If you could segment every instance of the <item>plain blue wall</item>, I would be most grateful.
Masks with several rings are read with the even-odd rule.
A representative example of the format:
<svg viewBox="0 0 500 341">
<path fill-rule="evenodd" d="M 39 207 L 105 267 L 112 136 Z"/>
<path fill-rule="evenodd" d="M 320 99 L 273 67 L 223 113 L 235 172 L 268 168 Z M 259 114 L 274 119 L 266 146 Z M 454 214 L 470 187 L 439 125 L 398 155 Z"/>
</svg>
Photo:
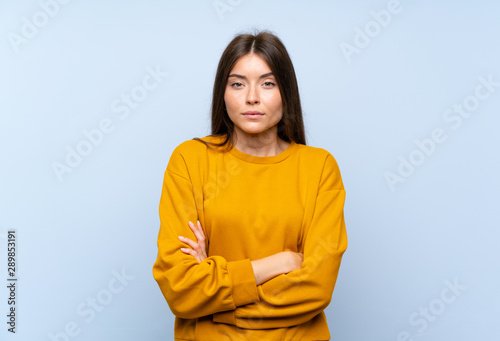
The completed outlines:
<svg viewBox="0 0 500 341">
<path fill-rule="evenodd" d="M 500 46 L 498 42 L 500 3 L 493 1 L 472 2 L 468 1 L 273 1 L 226 0 L 188 1 L 1 1 L 0 5 L 0 262 L 5 268 L 7 230 L 16 229 L 18 249 L 17 317 L 16 336 L 9 333 L 3 321 L 0 333 L 5 340 L 51 340 L 50 335 L 69 340 L 170 340 L 173 334 L 173 317 L 152 275 L 159 224 L 158 205 L 164 171 L 173 148 L 185 140 L 209 134 L 209 111 L 214 73 L 222 51 L 235 34 L 258 28 L 274 31 L 285 43 L 294 63 L 301 92 L 308 144 L 329 150 L 339 162 L 347 192 L 346 214 L 349 242 L 333 297 L 327 312 L 332 338 L 339 341 L 377 340 L 494 340 L 500 333 L 499 250 L 499 172 Z M 1 270 L 0 315 L 8 315 L 6 271 Z M 77 158 L 72 149 L 88 155 Z"/>
</svg>

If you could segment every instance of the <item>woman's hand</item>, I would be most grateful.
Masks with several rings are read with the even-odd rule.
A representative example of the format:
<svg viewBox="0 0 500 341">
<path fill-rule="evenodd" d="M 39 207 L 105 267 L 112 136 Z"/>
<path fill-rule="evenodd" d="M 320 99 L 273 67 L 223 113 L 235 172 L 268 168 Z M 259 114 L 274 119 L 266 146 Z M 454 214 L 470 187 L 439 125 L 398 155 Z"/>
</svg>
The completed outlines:
<svg viewBox="0 0 500 341">
<path fill-rule="evenodd" d="M 282 251 L 267 257 L 252 261 L 251 262 L 254 272 L 255 279 L 257 286 L 276 276 L 300 269 L 303 262 L 303 254 L 301 253 L 290 251 Z"/>
<path fill-rule="evenodd" d="M 284 270 L 285 273 L 292 272 L 290 271 L 298 270 L 302 267 L 303 259 L 303 253 L 296 252 L 290 251 L 283 251 L 277 254 L 282 257 L 283 261 L 283 263 L 286 267 Z"/>
<path fill-rule="evenodd" d="M 200 262 L 207 258 L 206 247 L 206 238 L 200 222 L 198 219 L 196 227 L 191 221 L 188 224 L 190 228 L 193 232 L 197 240 L 196 242 L 188 238 L 179 235 L 179 240 L 184 243 L 192 248 L 180 248 L 183 253 L 191 255 L 196 258 L 198 262 Z"/>
</svg>

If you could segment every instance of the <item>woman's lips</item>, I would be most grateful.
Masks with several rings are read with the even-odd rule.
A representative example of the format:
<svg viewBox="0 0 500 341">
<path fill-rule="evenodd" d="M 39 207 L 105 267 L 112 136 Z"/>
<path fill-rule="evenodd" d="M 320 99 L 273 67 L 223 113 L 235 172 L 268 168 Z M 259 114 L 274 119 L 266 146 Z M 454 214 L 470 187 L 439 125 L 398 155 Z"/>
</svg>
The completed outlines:
<svg viewBox="0 0 500 341">
<path fill-rule="evenodd" d="M 257 119 L 263 116 L 265 114 L 255 111 L 251 111 L 243 113 L 244 116 L 251 119 Z"/>
</svg>

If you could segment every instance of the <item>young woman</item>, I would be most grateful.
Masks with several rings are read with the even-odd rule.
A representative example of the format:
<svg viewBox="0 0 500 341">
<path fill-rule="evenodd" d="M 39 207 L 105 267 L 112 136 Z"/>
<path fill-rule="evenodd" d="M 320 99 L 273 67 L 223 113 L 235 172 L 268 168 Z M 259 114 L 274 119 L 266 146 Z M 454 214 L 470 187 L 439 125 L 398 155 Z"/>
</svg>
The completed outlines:
<svg viewBox="0 0 500 341">
<path fill-rule="evenodd" d="M 153 274 L 175 317 L 175 340 L 330 340 L 330 335 L 324 311 L 330 302 L 347 240 L 343 212 L 345 192 L 337 163 L 328 151 L 306 145 L 298 87 L 292 62 L 282 42 L 274 34 L 262 32 L 255 35 L 245 34 L 236 36 L 225 49 L 219 63 L 214 83 L 212 109 L 212 135 L 183 142 L 173 151 L 166 170 L 160 205 L 161 226 L 158 238 L 158 256 L 153 268 Z"/>
</svg>

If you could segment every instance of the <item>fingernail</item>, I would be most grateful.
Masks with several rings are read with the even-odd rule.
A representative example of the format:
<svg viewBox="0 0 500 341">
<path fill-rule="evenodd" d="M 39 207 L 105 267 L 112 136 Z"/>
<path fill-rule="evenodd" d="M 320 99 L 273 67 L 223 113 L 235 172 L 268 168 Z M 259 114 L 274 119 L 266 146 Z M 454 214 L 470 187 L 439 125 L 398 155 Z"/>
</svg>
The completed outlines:
<svg viewBox="0 0 500 341">
<path fill-rule="evenodd" d="M 189 222 L 188 224 L 190 225 L 190 226 L 194 224 L 190 221 Z"/>
<path fill-rule="evenodd" d="M 184 240 L 184 237 L 181 236 L 177 237 L 181 240 Z"/>
</svg>

